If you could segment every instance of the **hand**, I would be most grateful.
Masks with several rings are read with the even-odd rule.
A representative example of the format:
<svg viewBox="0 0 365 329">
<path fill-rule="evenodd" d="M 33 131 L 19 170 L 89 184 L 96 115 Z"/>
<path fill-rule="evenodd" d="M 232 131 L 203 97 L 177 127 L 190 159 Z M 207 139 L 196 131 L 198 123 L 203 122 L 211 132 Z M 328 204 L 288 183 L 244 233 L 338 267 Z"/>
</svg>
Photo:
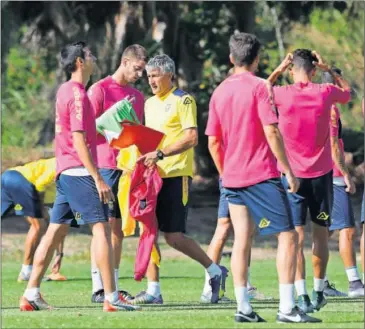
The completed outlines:
<svg viewBox="0 0 365 329">
<path fill-rule="evenodd" d="M 98 176 L 95 180 L 96 187 L 98 191 L 100 200 L 105 204 L 107 204 L 111 201 L 114 201 L 115 199 L 113 193 L 111 189 L 104 181 L 101 176 Z"/>
<path fill-rule="evenodd" d="M 152 167 L 156 164 L 159 159 L 157 155 L 157 151 L 153 151 L 153 152 L 146 153 L 146 154 L 140 157 L 137 161 L 143 161 L 145 166 L 149 167 L 148 168 Z"/>
<path fill-rule="evenodd" d="M 292 53 L 288 53 L 285 58 L 279 66 L 278 69 L 281 73 L 284 73 L 292 63 L 293 57 Z"/>
<path fill-rule="evenodd" d="M 287 180 L 289 187 L 288 192 L 291 193 L 296 193 L 298 191 L 300 184 L 298 179 L 294 176 L 292 172 L 287 172 L 285 176 Z"/>
<path fill-rule="evenodd" d="M 59 254 L 57 254 L 53 265 L 51 271 L 54 275 L 55 274 L 59 273 L 61 265 L 63 254 L 61 253 Z"/>
<path fill-rule="evenodd" d="M 133 95 L 127 95 L 124 99 L 131 103 L 133 103 L 135 100 L 135 96 Z"/>
<path fill-rule="evenodd" d="M 344 176 L 344 180 L 346 185 L 346 192 L 350 193 L 351 194 L 357 193 L 356 192 L 356 187 L 352 179 L 351 178 L 350 174 Z"/>
<path fill-rule="evenodd" d="M 312 62 L 315 66 L 323 71 L 331 71 L 331 67 L 327 64 L 324 61 L 320 54 L 318 54 L 314 49 L 312 52 L 312 56 L 313 55 L 317 58 L 318 62 L 314 61 Z"/>
</svg>

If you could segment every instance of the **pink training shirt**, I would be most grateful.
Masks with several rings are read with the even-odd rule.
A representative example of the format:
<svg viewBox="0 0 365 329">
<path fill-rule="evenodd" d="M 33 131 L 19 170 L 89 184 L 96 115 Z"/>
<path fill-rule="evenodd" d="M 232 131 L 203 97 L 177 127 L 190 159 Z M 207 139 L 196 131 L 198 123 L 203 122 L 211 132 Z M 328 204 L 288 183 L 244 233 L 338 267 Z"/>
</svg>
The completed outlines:
<svg viewBox="0 0 365 329">
<path fill-rule="evenodd" d="M 265 81 L 248 72 L 233 75 L 222 82 L 215 90 L 210 101 L 209 116 L 205 133 L 209 136 L 215 136 L 222 139 L 225 148 L 224 157 L 224 164 L 222 181 L 224 187 L 233 188 L 241 188 L 253 185 L 269 179 L 279 177 L 276 160 L 269 146 L 264 133 L 263 126 L 278 123 L 278 118 L 270 103 L 269 94 Z"/>
<path fill-rule="evenodd" d="M 94 110 L 96 119 L 109 109 L 112 105 L 130 95 L 135 98 L 132 104 L 136 114 L 141 123 L 143 122 L 144 112 L 144 97 L 142 93 L 136 89 L 127 85 L 126 86 L 122 86 L 115 81 L 110 75 L 94 84 L 89 90 L 88 94 Z M 119 151 L 110 147 L 104 136 L 97 134 L 96 141 L 97 139 L 98 167 L 100 168 L 117 169 L 117 163 L 116 159 Z"/>
<path fill-rule="evenodd" d="M 84 131 L 86 136 L 86 142 L 95 163 L 97 162 L 96 143 L 96 132 L 95 117 L 84 86 L 82 84 L 69 80 L 60 86 L 57 93 L 56 108 L 55 131 L 55 144 L 56 166 L 56 177 L 65 170 L 74 167 L 84 166 L 79 158 L 77 153 L 73 145 L 72 133 L 76 131 Z"/>
<path fill-rule="evenodd" d="M 326 174 L 333 169 L 330 141 L 330 120 L 331 106 L 337 102 L 344 104 L 350 101 L 350 91 L 343 90 L 332 84 L 317 84 L 311 82 L 307 83 L 297 83 L 290 85 L 278 87 L 274 87 L 274 96 L 279 114 L 279 128 L 283 136 L 285 146 L 288 159 L 295 176 L 302 178 L 315 178 Z M 282 171 L 282 169 L 279 164 L 279 170 Z"/>
<path fill-rule="evenodd" d="M 331 111 L 331 120 L 330 122 L 331 136 L 336 136 L 338 137 L 339 145 L 341 151 L 344 152 L 344 143 L 342 137 L 342 124 L 340 118 L 340 114 L 339 110 L 337 106 L 333 105 Z M 333 177 L 343 177 L 342 173 L 341 172 L 335 164 L 334 162 L 333 165 Z"/>
</svg>

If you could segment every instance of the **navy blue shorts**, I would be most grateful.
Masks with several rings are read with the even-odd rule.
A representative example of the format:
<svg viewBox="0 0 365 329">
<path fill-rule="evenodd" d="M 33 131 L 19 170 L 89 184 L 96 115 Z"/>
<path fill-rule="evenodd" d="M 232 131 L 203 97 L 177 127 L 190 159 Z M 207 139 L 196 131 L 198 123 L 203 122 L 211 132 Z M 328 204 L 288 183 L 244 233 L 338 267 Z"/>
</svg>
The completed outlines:
<svg viewBox="0 0 365 329">
<path fill-rule="evenodd" d="M 279 178 L 275 179 L 271 179 L 245 188 L 225 188 L 225 194 L 229 203 L 237 205 L 242 205 L 247 206 L 251 215 L 259 229 L 260 234 L 263 235 L 277 234 L 281 232 L 289 231 L 294 229 L 294 227 L 287 196 L 283 186 Z"/>
<path fill-rule="evenodd" d="M 218 209 L 218 219 L 223 218 L 230 218 L 228 202 L 226 198 L 226 197 L 223 186 L 222 185 L 222 181 L 223 180 L 219 179 L 219 185 L 220 195 Z"/>
<path fill-rule="evenodd" d="M 186 176 L 183 177 L 163 178 L 163 184 L 157 200 L 156 214 L 160 231 L 168 233 L 175 233 L 179 232 L 184 233 L 186 232 L 186 224 L 188 212 L 188 208 L 189 194 L 191 182 L 191 178 Z"/>
<path fill-rule="evenodd" d="M 42 218 L 42 207 L 39 194 L 34 185 L 27 180 L 22 174 L 17 171 L 13 170 L 7 170 L 2 174 L 1 179 L 1 217 L 5 217 L 15 206 L 15 205 L 20 204 L 22 207 L 21 215 L 37 218 Z"/>
<path fill-rule="evenodd" d="M 100 200 L 98 192 L 94 181 L 91 176 L 72 176 L 60 174 L 56 182 L 56 198 L 51 212 L 50 223 L 59 224 L 71 224 L 72 219 L 76 219 L 78 225 L 91 224 L 99 222 L 108 222 L 108 205 L 103 204 Z"/>
<path fill-rule="evenodd" d="M 309 207 L 312 222 L 318 225 L 328 227 L 331 225 L 331 217 L 333 202 L 333 173 L 332 171 L 324 175 L 316 178 L 298 178 L 300 185 L 299 190 L 295 193 L 287 193 L 293 217 L 294 225 L 297 226 L 304 226 L 306 223 L 307 211 Z M 282 175 L 282 183 L 286 190 L 289 188 L 285 175 Z"/>
<path fill-rule="evenodd" d="M 362 203 L 361 210 L 361 223 L 364 224 L 365 214 L 365 191 L 364 191 Z"/>
<path fill-rule="evenodd" d="M 350 228 L 355 227 L 355 219 L 352 205 L 349 193 L 346 192 L 346 186 L 341 186 L 333 185 L 333 196 L 334 194 L 332 213 L 331 220 L 332 218 L 332 223 L 330 227 L 330 231 L 339 230 L 346 228 Z"/>
<path fill-rule="evenodd" d="M 111 188 L 115 198 L 115 201 L 110 203 L 108 209 L 108 217 L 111 218 L 121 218 L 121 214 L 119 206 L 118 197 L 118 192 L 119 180 L 122 173 L 122 171 L 121 170 L 109 169 L 105 169 L 101 168 L 103 169 L 99 169 L 99 171 L 105 182 Z"/>
</svg>

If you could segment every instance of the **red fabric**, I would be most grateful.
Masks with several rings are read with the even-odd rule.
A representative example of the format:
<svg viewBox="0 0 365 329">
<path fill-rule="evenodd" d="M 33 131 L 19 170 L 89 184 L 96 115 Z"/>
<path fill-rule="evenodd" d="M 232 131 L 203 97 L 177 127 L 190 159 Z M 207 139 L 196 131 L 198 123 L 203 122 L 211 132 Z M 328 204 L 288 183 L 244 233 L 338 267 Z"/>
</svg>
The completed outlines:
<svg viewBox="0 0 365 329">
<path fill-rule="evenodd" d="M 136 256 L 134 280 L 140 281 L 144 278 L 151 256 L 152 249 L 158 232 L 158 226 L 155 212 L 156 208 L 158 194 L 162 186 L 162 180 L 156 167 L 149 169 L 142 162 L 138 162 L 135 169 L 132 174 L 131 179 L 131 183 L 129 195 L 130 209 L 130 215 L 143 224 L 143 233 L 140 238 Z"/>
</svg>

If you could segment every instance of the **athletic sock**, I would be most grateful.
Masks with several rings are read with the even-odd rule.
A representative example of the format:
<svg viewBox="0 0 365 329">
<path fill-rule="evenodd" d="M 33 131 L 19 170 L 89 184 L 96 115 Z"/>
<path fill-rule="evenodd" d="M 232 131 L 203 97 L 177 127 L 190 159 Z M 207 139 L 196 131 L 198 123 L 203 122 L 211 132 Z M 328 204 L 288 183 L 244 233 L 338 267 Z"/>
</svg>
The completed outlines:
<svg viewBox="0 0 365 329">
<path fill-rule="evenodd" d="M 302 280 L 295 281 L 295 288 L 298 296 L 307 295 L 308 295 L 308 293 L 306 287 L 306 280 L 304 279 Z"/>
<path fill-rule="evenodd" d="M 148 281 L 147 294 L 148 294 L 156 298 L 158 298 L 161 294 L 160 283 L 158 282 L 152 281 Z"/>
<path fill-rule="evenodd" d="M 101 276 L 101 274 L 98 268 L 96 268 L 91 270 L 92 282 L 92 290 L 94 294 L 96 292 L 103 289 L 103 284 Z"/>
<path fill-rule="evenodd" d="M 217 264 L 213 263 L 207 268 L 206 269 L 206 270 L 208 273 L 210 277 L 211 278 L 215 278 L 213 277 L 219 276 L 223 273 L 222 272 L 220 268 Z"/>
<path fill-rule="evenodd" d="M 319 292 L 323 292 L 324 288 L 324 281 L 325 281 L 324 279 L 314 278 L 314 291 Z"/>
<path fill-rule="evenodd" d="M 29 301 L 34 301 L 36 298 L 40 293 L 40 287 L 35 287 L 37 288 L 27 288 L 25 291 L 23 296 Z"/>
<path fill-rule="evenodd" d="M 324 280 L 325 282 L 329 282 L 327 275 L 325 275 Z"/>
<path fill-rule="evenodd" d="M 295 306 L 294 291 L 294 284 L 279 284 L 280 301 L 279 308 L 280 312 L 286 314 L 290 313 Z"/>
<path fill-rule="evenodd" d="M 119 297 L 119 294 L 117 290 L 112 293 L 109 293 L 105 294 L 105 300 L 109 301 L 110 303 L 114 303 L 118 301 Z"/>
<path fill-rule="evenodd" d="M 119 291 L 118 285 L 119 275 L 119 268 L 115 269 L 114 269 L 115 285 L 117 291 Z"/>
<path fill-rule="evenodd" d="M 212 290 L 210 283 L 210 277 L 207 271 L 205 269 L 205 282 L 204 286 L 203 293 L 206 294 L 210 293 Z"/>
<path fill-rule="evenodd" d="M 349 282 L 357 281 L 361 279 L 360 278 L 358 271 L 357 266 L 352 266 L 354 267 L 346 268 L 346 272 L 348 279 Z"/>
<path fill-rule="evenodd" d="M 237 304 L 237 310 L 247 315 L 251 313 L 252 312 L 252 308 L 249 302 L 249 297 L 247 287 L 234 287 Z"/>
<path fill-rule="evenodd" d="M 30 276 L 33 266 L 34 265 L 24 265 L 23 263 L 21 271 L 25 276 Z"/>
</svg>

